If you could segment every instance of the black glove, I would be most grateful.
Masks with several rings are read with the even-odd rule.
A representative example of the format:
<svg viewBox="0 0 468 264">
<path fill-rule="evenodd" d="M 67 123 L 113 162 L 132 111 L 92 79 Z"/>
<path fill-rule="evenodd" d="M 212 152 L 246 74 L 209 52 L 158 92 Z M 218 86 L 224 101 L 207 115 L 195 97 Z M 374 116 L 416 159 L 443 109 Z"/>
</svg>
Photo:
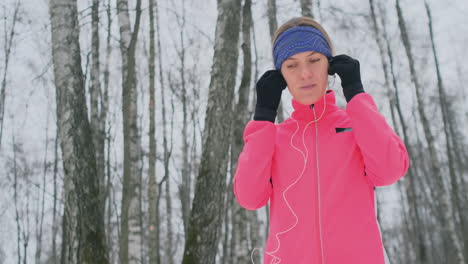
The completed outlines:
<svg viewBox="0 0 468 264">
<path fill-rule="evenodd" d="M 277 110 L 280 102 L 282 91 L 286 88 L 287 84 L 284 78 L 279 70 L 269 70 L 263 74 L 256 84 L 257 99 L 254 116 L 254 120 L 261 121 L 269 121 L 274 123 L 277 113 Z"/>
<path fill-rule="evenodd" d="M 341 79 L 341 83 L 346 101 L 348 102 L 357 94 L 365 92 L 362 85 L 360 74 L 360 66 L 359 61 L 352 58 L 346 55 L 342 54 L 331 58 L 329 62 L 329 66 L 328 73 L 330 75 L 337 73 Z"/>
</svg>

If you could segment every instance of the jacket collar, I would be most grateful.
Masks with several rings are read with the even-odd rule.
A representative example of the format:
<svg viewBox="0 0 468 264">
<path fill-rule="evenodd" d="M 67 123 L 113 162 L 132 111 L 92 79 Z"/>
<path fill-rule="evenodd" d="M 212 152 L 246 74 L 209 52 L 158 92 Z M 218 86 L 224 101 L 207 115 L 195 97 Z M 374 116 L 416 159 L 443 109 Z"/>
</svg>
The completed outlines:
<svg viewBox="0 0 468 264">
<path fill-rule="evenodd" d="M 296 120 L 300 120 L 311 121 L 319 118 L 325 107 L 325 111 L 324 115 L 330 111 L 337 107 L 336 104 L 335 92 L 332 90 L 327 90 L 327 92 L 325 95 L 325 101 L 322 96 L 316 103 L 309 105 L 305 105 L 300 103 L 293 98 L 292 101 L 292 105 L 294 109 L 293 113 L 292 113 L 291 117 Z M 316 114 L 316 118 L 314 117 L 314 113 L 312 109 L 313 108 Z M 326 106 L 325 104 L 326 101 Z"/>
</svg>

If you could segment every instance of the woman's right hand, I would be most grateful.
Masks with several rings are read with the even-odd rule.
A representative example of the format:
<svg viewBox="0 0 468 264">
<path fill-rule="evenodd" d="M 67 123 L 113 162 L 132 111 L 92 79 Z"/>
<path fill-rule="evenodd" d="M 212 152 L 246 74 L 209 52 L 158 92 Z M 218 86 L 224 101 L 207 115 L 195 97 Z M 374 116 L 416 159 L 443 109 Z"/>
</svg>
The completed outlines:
<svg viewBox="0 0 468 264">
<path fill-rule="evenodd" d="M 254 117 L 254 120 L 261 121 L 269 121 L 274 123 L 276 117 L 277 111 L 281 98 L 282 91 L 286 88 L 287 84 L 284 78 L 279 70 L 270 70 L 265 72 L 256 84 L 257 99 Z"/>
</svg>

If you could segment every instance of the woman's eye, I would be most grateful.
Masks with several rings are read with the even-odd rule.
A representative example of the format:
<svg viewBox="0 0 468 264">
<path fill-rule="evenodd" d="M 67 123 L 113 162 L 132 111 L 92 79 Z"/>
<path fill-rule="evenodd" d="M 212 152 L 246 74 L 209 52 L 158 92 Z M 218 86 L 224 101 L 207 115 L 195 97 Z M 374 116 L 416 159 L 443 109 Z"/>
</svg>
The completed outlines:
<svg viewBox="0 0 468 264">
<path fill-rule="evenodd" d="M 290 64 L 292 65 L 287 65 L 287 68 L 294 68 L 297 66 L 294 64 Z"/>
<path fill-rule="evenodd" d="M 314 63 L 320 61 L 320 59 L 311 59 L 310 62 Z"/>
</svg>

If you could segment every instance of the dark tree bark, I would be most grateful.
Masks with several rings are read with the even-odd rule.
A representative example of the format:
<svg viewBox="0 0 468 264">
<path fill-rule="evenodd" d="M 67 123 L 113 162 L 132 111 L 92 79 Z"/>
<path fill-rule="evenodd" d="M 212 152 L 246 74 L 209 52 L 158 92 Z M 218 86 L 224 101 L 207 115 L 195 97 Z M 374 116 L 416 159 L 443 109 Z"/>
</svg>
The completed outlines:
<svg viewBox="0 0 468 264">
<path fill-rule="evenodd" d="M 90 119 L 94 145 L 96 152 L 96 157 L 97 177 L 99 184 L 101 196 L 100 197 L 100 210 L 104 211 L 105 207 L 105 167 L 105 127 L 105 118 L 107 114 L 107 105 L 104 101 L 104 98 L 100 83 L 100 60 L 99 23 L 99 0 L 93 0 L 92 7 L 92 25 L 91 48 L 91 70 L 90 103 L 90 112 L 91 119 Z"/>
<path fill-rule="evenodd" d="M 277 23 L 277 16 L 276 0 L 268 0 L 267 6 L 269 30 L 270 34 L 271 40 L 273 40 L 274 34 L 278 26 Z M 280 123 L 284 121 L 284 117 L 283 108 L 280 100 L 280 102 L 277 112 L 277 123 Z M 267 206 L 267 213 L 268 211 L 268 204 Z M 269 216 L 270 215 L 266 216 L 269 217 Z"/>
<path fill-rule="evenodd" d="M 301 12 L 302 16 L 306 16 L 309 17 L 314 18 L 313 15 L 313 9 L 312 0 L 300 0 L 301 8 Z"/>
</svg>

